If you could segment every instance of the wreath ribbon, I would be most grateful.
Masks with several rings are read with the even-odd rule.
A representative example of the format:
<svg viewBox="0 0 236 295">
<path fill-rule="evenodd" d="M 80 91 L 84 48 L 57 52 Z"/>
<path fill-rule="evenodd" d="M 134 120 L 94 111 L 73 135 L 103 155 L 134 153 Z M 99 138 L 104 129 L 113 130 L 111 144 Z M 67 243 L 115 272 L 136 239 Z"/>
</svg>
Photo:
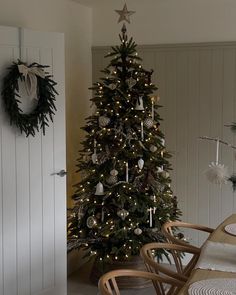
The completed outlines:
<svg viewBox="0 0 236 295">
<path fill-rule="evenodd" d="M 38 100 L 37 93 L 37 77 L 35 76 L 38 76 L 44 79 L 45 77 L 45 73 L 43 69 L 36 66 L 28 67 L 23 64 L 19 64 L 18 66 L 19 74 L 20 72 L 23 76 L 25 80 L 25 83 L 26 91 L 28 95 L 31 99 L 35 99 Z"/>
</svg>

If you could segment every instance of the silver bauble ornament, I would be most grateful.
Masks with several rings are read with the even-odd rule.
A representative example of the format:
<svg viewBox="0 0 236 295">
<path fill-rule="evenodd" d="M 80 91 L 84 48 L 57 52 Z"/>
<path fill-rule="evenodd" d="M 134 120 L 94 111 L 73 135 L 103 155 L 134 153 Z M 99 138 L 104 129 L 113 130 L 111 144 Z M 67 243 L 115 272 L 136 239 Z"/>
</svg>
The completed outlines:
<svg viewBox="0 0 236 295">
<path fill-rule="evenodd" d="M 114 169 L 110 171 L 110 175 L 115 176 L 119 175 L 118 174 L 118 171 L 115 169 Z"/>
<path fill-rule="evenodd" d="M 141 157 L 138 161 L 138 166 L 141 171 L 144 165 L 144 161 Z"/>
<path fill-rule="evenodd" d="M 146 118 L 144 121 L 144 126 L 149 129 L 153 127 L 154 123 L 152 119 L 153 118 Z"/>
<path fill-rule="evenodd" d="M 109 118 L 105 116 L 101 116 L 98 118 L 99 126 L 102 127 L 106 127 L 110 122 L 110 118 Z"/>
<path fill-rule="evenodd" d="M 117 183 L 118 179 L 118 178 L 119 177 L 115 176 L 110 175 L 106 180 L 106 181 L 109 185 L 113 185 L 113 184 Z"/>
<path fill-rule="evenodd" d="M 136 228 L 134 231 L 135 234 L 138 235 L 142 234 L 142 230 L 140 228 Z"/>
<path fill-rule="evenodd" d="M 122 210 L 117 211 L 117 215 L 124 221 L 129 214 L 130 213 L 126 210 L 124 209 L 120 209 Z"/>
<path fill-rule="evenodd" d="M 88 228 L 93 228 L 97 225 L 97 221 L 95 217 L 93 216 L 89 216 L 87 219 L 86 224 Z"/>
<path fill-rule="evenodd" d="M 153 145 L 151 145 L 149 149 L 150 149 L 150 151 L 154 153 L 155 152 L 157 151 L 157 147 Z"/>
</svg>

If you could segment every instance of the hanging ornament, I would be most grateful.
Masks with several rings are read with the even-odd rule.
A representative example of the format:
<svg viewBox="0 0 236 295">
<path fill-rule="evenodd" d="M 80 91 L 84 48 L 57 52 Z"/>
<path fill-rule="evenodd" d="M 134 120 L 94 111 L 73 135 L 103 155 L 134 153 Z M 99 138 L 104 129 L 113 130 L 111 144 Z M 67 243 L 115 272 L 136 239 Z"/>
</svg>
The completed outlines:
<svg viewBox="0 0 236 295">
<path fill-rule="evenodd" d="M 144 161 L 141 157 L 138 161 L 138 166 L 141 171 L 144 165 Z"/>
<path fill-rule="evenodd" d="M 161 173 L 162 177 L 167 179 L 169 177 L 169 173 L 166 171 L 162 171 Z"/>
<path fill-rule="evenodd" d="M 136 228 L 134 231 L 135 234 L 137 235 L 141 235 L 142 234 L 142 230 L 140 228 Z"/>
<path fill-rule="evenodd" d="M 102 183 L 100 181 L 96 186 L 96 190 L 95 195 L 104 195 L 104 188 Z"/>
<path fill-rule="evenodd" d="M 117 211 L 117 215 L 124 221 L 129 214 L 130 213 L 126 210 L 124 209 L 120 209 L 122 210 Z"/>
<path fill-rule="evenodd" d="M 154 153 L 155 152 L 157 151 L 157 147 L 153 145 L 151 145 L 149 149 L 150 149 L 150 151 Z"/>
<path fill-rule="evenodd" d="M 163 138 L 161 138 L 161 142 L 162 146 L 165 146 L 165 139 Z"/>
<path fill-rule="evenodd" d="M 162 173 L 163 171 L 163 166 L 159 167 L 157 167 L 157 173 Z"/>
<path fill-rule="evenodd" d="M 93 216 L 89 216 L 87 219 L 86 223 L 87 227 L 91 229 L 92 228 L 93 228 L 97 225 L 97 221 L 95 217 Z"/>
<path fill-rule="evenodd" d="M 126 162 L 126 181 L 128 184 L 129 180 L 129 171 L 128 162 Z"/>
<path fill-rule="evenodd" d="M 143 102 L 143 98 L 144 97 L 140 96 L 139 97 L 137 100 L 135 110 L 142 111 L 144 110 Z"/>
<path fill-rule="evenodd" d="M 153 208 L 150 208 L 148 209 L 149 213 L 149 224 L 151 228 L 153 225 Z"/>
<path fill-rule="evenodd" d="M 154 123 L 152 118 L 146 118 L 144 121 L 144 126 L 149 129 L 153 127 Z"/>
<path fill-rule="evenodd" d="M 95 138 L 94 141 L 94 152 L 91 157 L 92 159 L 93 164 L 97 164 L 98 162 L 98 160 L 96 150 L 97 142 Z"/>
<path fill-rule="evenodd" d="M 110 122 L 110 118 L 109 118 L 105 116 L 101 116 L 98 118 L 99 124 L 99 126 L 102 127 L 106 127 Z"/>
<path fill-rule="evenodd" d="M 213 183 L 220 184 L 225 184 L 228 180 L 229 176 L 228 172 L 228 168 L 222 164 L 219 164 L 219 145 L 220 143 L 219 138 L 216 143 L 216 162 L 212 162 L 209 166 L 209 169 L 206 171 L 205 172 L 206 175 L 208 180 Z"/>
<path fill-rule="evenodd" d="M 145 140 L 144 139 L 144 132 L 143 125 L 143 121 L 141 121 L 141 141 Z"/>
<path fill-rule="evenodd" d="M 111 90 L 115 90 L 117 86 L 116 84 L 112 83 L 108 86 Z"/>
<path fill-rule="evenodd" d="M 210 182 L 218 184 L 223 184 L 227 183 L 229 176 L 228 172 L 228 168 L 226 167 L 222 164 L 217 164 L 213 162 L 209 165 L 209 169 L 206 171 L 205 172 L 207 178 Z"/>
<path fill-rule="evenodd" d="M 110 175 L 115 176 L 119 175 L 118 174 L 118 171 L 115 169 L 114 169 L 110 171 Z"/>
<path fill-rule="evenodd" d="M 154 110 L 155 112 L 154 107 L 155 97 L 152 97 L 151 100 L 152 106 L 152 110 L 151 115 L 153 122 L 155 117 L 154 114 Z"/>
<path fill-rule="evenodd" d="M 132 78 L 127 79 L 127 82 L 129 89 L 135 86 L 137 82 L 136 80 L 131 77 Z"/>
<path fill-rule="evenodd" d="M 80 205 L 77 216 L 78 218 L 79 221 L 84 215 L 84 212 L 81 206 Z"/>
<path fill-rule="evenodd" d="M 118 182 L 118 178 L 119 177 L 115 176 L 110 175 L 106 180 L 106 182 L 110 185 L 112 185 Z"/>
<path fill-rule="evenodd" d="M 93 164 L 97 164 L 98 162 L 97 154 L 95 153 L 93 154 L 91 155 L 93 156 L 91 156 Z"/>
</svg>

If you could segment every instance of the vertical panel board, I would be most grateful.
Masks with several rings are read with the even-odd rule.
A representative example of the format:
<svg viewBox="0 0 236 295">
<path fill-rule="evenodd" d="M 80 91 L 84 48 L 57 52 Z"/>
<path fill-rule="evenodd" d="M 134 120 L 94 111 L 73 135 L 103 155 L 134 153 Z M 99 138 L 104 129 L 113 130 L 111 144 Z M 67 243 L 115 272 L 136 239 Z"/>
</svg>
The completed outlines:
<svg viewBox="0 0 236 295">
<path fill-rule="evenodd" d="M 212 56 L 211 50 L 205 49 L 200 50 L 200 75 L 199 106 L 199 115 L 200 113 L 199 122 L 199 134 L 203 136 L 210 134 L 210 124 L 209 115 L 211 112 L 211 106 L 210 102 L 211 92 Z M 208 167 L 210 157 L 209 150 L 210 143 L 207 141 L 201 141 L 199 144 L 199 164 L 198 168 L 199 180 L 199 192 L 198 215 L 198 223 L 201 224 L 209 225 L 209 186 L 212 185 L 208 182 L 204 173 Z M 204 240 L 205 236 L 204 234 L 199 234 L 199 241 L 200 243 Z"/>
<path fill-rule="evenodd" d="M 235 81 L 235 49 L 224 49 L 224 56 L 223 60 L 224 64 L 223 73 L 223 90 L 222 113 L 222 126 L 223 130 L 222 134 L 222 138 L 229 143 L 233 143 L 233 135 L 231 129 L 223 126 L 235 121 L 234 112 L 235 88 L 236 90 Z M 221 218 L 224 219 L 228 216 L 234 212 L 234 195 L 231 187 L 228 182 L 227 185 L 222 185 L 221 208 Z M 233 172 L 233 163 L 235 162 L 234 155 L 234 151 L 230 148 L 224 145 L 223 144 L 221 148 L 222 152 L 222 163 L 226 165 L 229 168 L 230 176 Z"/>
<path fill-rule="evenodd" d="M 149 50 L 142 50 L 139 55 L 142 60 L 140 63 L 141 63 L 141 64 L 144 69 L 149 71 L 153 69 L 155 64 L 155 54 L 153 50 L 151 49 Z"/>
<path fill-rule="evenodd" d="M 58 33 L 55 42 L 55 46 L 56 50 L 53 50 L 53 72 L 55 81 L 58 83 L 57 88 L 58 93 L 56 107 L 57 105 L 57 114 L 54 119 L 54 171 L 59 171 L 66 168 L 65 149 L 66 145 L 65 136 L 65 87 L 64 83 L 65 79 L 64 58 L 64 35 Z M 65 269 L 66 261 L 66 184 L 66 177 L 62 178 L 54 175 L 54 198 L 55 204 L 54 209 L 56 213 L 54 214 L 55 218 L 54 220 L 55 228 L 55 281 L 57 287 L 53 295 L 62 295 L 66 294 L 66 267 Z"/>
<path fill-rule="evenodd" d="M 176 96 L 177 106 L 176 104 L 177 120 L 177 143 L 176 166 L 176 193 L 179 200 L 179 205 L 183 212 L 183 219 L 186 219 L 187 213 L 187 186 L 186 184 L 188 179 L 187 170 L 187 161 L 188 149 L 187 134 L 188 128 L 187 124 L 188 120 L 187 99 L 187 74 L 188 64 L 187 51 L 177 51 L 177 77 Z"/>
<path fill-rule="evenodd" d="M 167 150 L 171 152 L 172 156 L 171 161 L 173 171 L 171 171 L 172 186 L 172 190 L 176 193 L 176 174 L 175 172 L 177 168 L 176 165 L 176 155 L 177 145 L 176 147 L 177 139 L 177 117 L 176 110 L 177 106 L 176 95 L 176 89 L 177 85 L 176 84 L 177 80 L 176 73 L 176 50 L 171 51 L 167 52 L 166 57 L 166 75 L 165 79 L 166 87 L 165 103 L 164 107 L 166 110 L 166 116 L 165 120 L 166 132 L 165 137 L 166 135 L 166 142 Z"/>
<path fill-rule="evenodd" d="M 165 52 L 159 51 L 155 53 L 155 65 L 154 63 L 155 71 L 153 77 L 157 84 L 156 84 L 158 88 L 158 95 L 159 95 L 161 99 L 159 103 L 160 105 L 165 106 L 166 81 L 165 76 L 166 78 L 166 56 Z M 158 109 L 158 112 L 163 120 L 164 121 L 161 121 L 160 127 L 163 133 L 165 134 L 165 124 L 166 112 L 166 108 L 164 107 Z"/>
<path fill-rule="evenodd" d="M 17 251 L 16 247 L 17 241 L 17 231 L 16 227 L 17 217 L 17 210 L 16 206 L 17 202 L 16 181 L 16 161 L 15 163 L 16 154 L 15 129 L 10 126 L 9 122 L 9 118 L 3 118 L 2 123 L 2 177 L 3 211 L 3 257 L 4 279 L 3 286 L 4 284 L 4 288 L 3 295 L 17 295 Z M 14 49 L 7 47 L 5 53 L 3 51 L 1 58 L 4 56 L 5 61 L 8 61 L 8 65 L 13 61 Z"/>
<path fill-rule="evenodd" d="M 55 283 L 54 273 L 55 265 L 55 257 L 54 248 L 55 244 L 54 235 L 55 227 L 54 220 L 55 218 L 54 213 L 54 179 L 51 174 L 53 173 L 54 161 L 54 142 L 53 144 L 54 135 L 53 137 L 54 129 L 52 128 L 46 128 L 45 134 L 42 138 L 42 190 L 43 194 L 42 209 L 43 245 L 43 288 L 46 289 L 53 288 Z M 40 64 L 44 64 L 50 66 L 47 70 L 51 76 L 53 72 L 52 53 L 52 49 L 41 49 L 40 54 Z M 50 121 L 49 124 L 51 126 L 54 124 Z"/>
<path fill-rule="evenodd" d="M 30 204 L 29 195 L 29 141 L 24 134 L 19 133 L 21 132 L 16 131 L 16 170 L 17 204 L 17 267 L 18 289 L 18 295 L 30 295 L 30 234 L 29 230 L 30 226 L 30 215 L 29 208 Z M 14 60 L 18 60 L 16 59 L 19 58 L 19 48 L 14 48 Z"/>
<path fill-rule="evenodd" d="M 222 49 L 213 49 L 212 52 L 211 90 L 210 103 L 210 110 L 209 114 L 210 124 L 210 136 L 215 137 L 222 137 L 222 130 L 223 126 L 222 117 L 222 91 L 223 91 L 222 87 L 223 75 L 223 53 Z M 219 185 L 211 184 L 209 188 L 210 189 L 209 210 L 209 226 L 214 227 L 217 225 L 219 217 L 221 218 L 221 210 L 220 206 L 221 202 L 221 190 Z M 210 157 L 211 161 L 215 161 L 216 153 L 216 143 L 211 141 L 210 146 Z"/>
<path fill-rule="evenodd" d="M 43 220 L 43 210 L 42 199 L 43 193 L 42 172 L 42 136 L 41 131 L 36 133 L 35 137 L 29 136 L 29 162 L 30 176 L 29 180 L 30 198 L 30 245 L 31 251 L 30 255 L 31 269 L 31 293 L 36 294 L 43 289 L 43 226 L 42 228 Z M 27 63 L 35 62 L 39 62 L 39 49 L 35 48 L 27 47 Z"/>
<path fill-rule="evenodd" d="M 7 124 L 7 129 L 10 129 L 9 124 L 9 119 L 6 114 L 3 106 L 2 100 L 0 100 L 0 294 L 4 294 L 4 291 L 6 291 L 5 282 L 6 276 L 4 273 L 4 263 L 6 260 L 4 247 L 5 245 L 5 236 L 8 235 L 8 231 L 7 227 L 10 226 L 8 230 L 11 230 L 14 223 L 14 218 L 9 224 L 5 224 L 6 215 L 5 206 L 5 200 L 9 197 L 4 194 L 3 181 L 6 179 L 4 175 L 5 174 L 4 165 L 5 160 L 3 158 L 5 155 L 5 151 L 6 147 L 4 148 L 4 129 Z M 2 90 L 2 80 L 6 73 L 6 69 L 12 60 L 12 50 L 8 46 L 4 46 L 0 45 L 0 87 Z M 13 239 L 14 232 L 13 230 L 12 237 Z M 14 250 L 14 243 L 13 245 L 13 252 Z M 7 182 L 9 183 L 10 178 Z M 14 210 L 14 205 L 12 209 Z M 13 277 L 13 282 L 15 281 Z M 10 198 L 12 199 L 12 195 Z M 1 26 L 0 29 L 1 32 Z"/>
<path fill-rule="evenodd" d="M 189 50 L 188 55 L 188 68 L 187 72 L 188 76 L 188 88 L 187 103 L 186 105 L 188 109 L 188 149 L 187 176 L 188 174 L 187 189 L 187 193 L 188 205 L 186 214 L 187 218 L 187 221 L 194 223 L 198 223 L 198 214 L 196 209 L 198 206 L 198 166 L 199 160 L 198 155 L 199 139 L 198 141 L 199 133 L 199 81 L 199 50 Z M 195 245 L 198 241 L 198 236 L 196 231 L 191 231 L 191 240 Z"/>
<path fill-rule="evenodd" d="M 236 119 L 236 86 L 235 86 L 234 90 L 233 99 L 233 120 L 235 123 Z M 234 65 L 235 72 L 234 77 L 234 85 L 236 85 L 236 49 L 234 47 L 234 55 L 235 53 L 234 62 L 235 60 Z M 234 191 L 233 194 L 233 212 L 235 212 L 236 210 L 236 191 Z M 234 153 L 233 170 L 234 174 L 236 174 L 236 154 L 234 150 Z M 235 147 L 236 145 L 236 138 L 235 133 L 233 137 L 233 143 Z"/>
<path fill-rule="evenodd" d="M 95 52 L 93 55 L 92 60 L 94 69 L 93 72 L 93 78 L 92 76 L 93 83 L 99 82 L 99 81 L 101 77 L 101 70 L 103 69 L 103 65 L 104 55 L 102 51 L 102 53 L 98 52 Z"/>
</svg>

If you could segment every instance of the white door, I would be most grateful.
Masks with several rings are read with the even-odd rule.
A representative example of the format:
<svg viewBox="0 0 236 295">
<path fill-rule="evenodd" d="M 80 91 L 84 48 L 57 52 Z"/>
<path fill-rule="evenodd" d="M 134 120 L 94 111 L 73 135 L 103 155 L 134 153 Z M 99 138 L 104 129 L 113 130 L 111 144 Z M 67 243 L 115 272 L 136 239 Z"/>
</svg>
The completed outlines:
<svg viewBox="0 0 236 295">
<path fill-rule="evenodd" d="M 9 119 L 0 102 L 0 295 L 26 295 L 33 294 L 66 295 L 66 177 L 52 176 L 53 172 L 58 172 L 66 167 L 65 156 L 65 105 L 64 82 L 64 38 L 62 33 L 49 33 L 27 30 L 22 30 L 22 57 L 27 63 L 36 62 L 50 66 L 49 70 L 53 75 L 53 79 L 59 84 L 55 87 L 59 93 L 56 104 L 57 110 L 54 120 L 46 130 L 45 136 L 40 132 L 34 137 L 30 136 L 27 138 L 9 124 Z M 18 28 L 0 26 L 0 90 L 2 85 L 2 80 L 8 66 L 19 58 L 19 41 L 20 33 Z"/>
</svg>

